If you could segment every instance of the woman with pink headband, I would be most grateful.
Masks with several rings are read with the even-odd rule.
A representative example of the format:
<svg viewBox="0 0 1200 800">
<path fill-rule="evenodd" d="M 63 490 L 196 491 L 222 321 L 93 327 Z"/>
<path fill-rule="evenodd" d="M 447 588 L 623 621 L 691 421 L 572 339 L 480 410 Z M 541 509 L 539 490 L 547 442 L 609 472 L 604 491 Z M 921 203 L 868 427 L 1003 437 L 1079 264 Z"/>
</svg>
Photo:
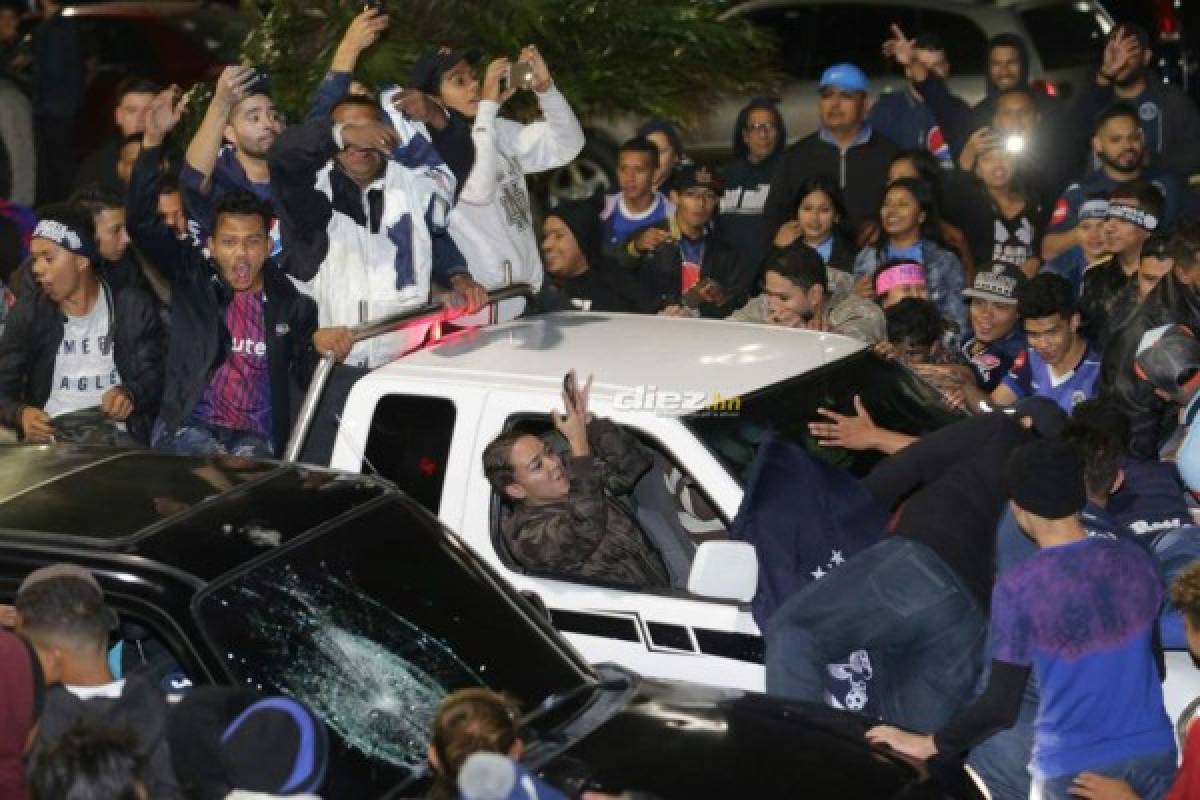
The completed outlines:
<svg viewBox="0 0 1200 800">
<path fill-rule="evenodd" d="M 965 276 L 962 263 L 956 255 L 942 245 L 938 213 L 931 188 L 922 180 L 910 178 L 899 178 L 888 185 L 880 211 L 881 234 L 877 242 L 862 249 L 855 260 L 854 272 L 857 277 L 869 276 L 882 264 L 890 260 L 910 260 L 920 264 L 926 277 L 928 296 L 939 308 L 945 318 L 960 332 L 967 328 L 967 314 L 962 292 L 965 287 Z"/>
<path fill-rule="evenodd" d="M 876 269 L 872 281 L 873 293 L 876 300 L 882 308 L 886 309 L 895 305 L 905 298 L 913 297 L 923 299 L 929 299 L 928 283 L 923 267 L 917 261 L 904 259 L 894 259 L 886 262 Z"/>
</svg>

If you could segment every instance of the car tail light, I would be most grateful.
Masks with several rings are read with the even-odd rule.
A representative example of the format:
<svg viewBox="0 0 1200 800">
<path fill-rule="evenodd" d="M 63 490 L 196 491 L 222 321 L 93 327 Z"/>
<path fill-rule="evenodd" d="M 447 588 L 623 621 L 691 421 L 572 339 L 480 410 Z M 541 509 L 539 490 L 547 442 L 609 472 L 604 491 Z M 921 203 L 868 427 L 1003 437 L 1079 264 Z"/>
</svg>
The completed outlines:
<svg viewBox="0 0 1200 800">
<path fill-rule="evenodd" d="M 1038 79 L 1031 82 L 1031 85 L 1037 90 L 1039 90 L 1049 97 L 1058 97 L 1060 93 L 1056 84 L 1052 81 L 1045 79 Z"/>
<path fill-rule="evenodd" d="M 1160 41 L 1177 41 L 1180 37 L 1180 25 L 1178 15 L 1174 6 L 1172 0 L 1153 0 L 1153 7 L 1155 22 L 1155 34 Z"/>
</svg>

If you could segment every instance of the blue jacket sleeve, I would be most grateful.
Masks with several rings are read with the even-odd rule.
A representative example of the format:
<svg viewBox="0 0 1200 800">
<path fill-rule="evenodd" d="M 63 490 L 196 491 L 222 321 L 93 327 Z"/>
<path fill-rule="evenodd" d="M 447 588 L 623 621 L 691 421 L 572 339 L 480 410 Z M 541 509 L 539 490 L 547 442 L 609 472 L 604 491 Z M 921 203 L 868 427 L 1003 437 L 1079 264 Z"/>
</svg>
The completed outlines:
<svg viewBox="0 0 1200 800">
<path fill-rule="evenodd" d="M 451 278 L 459 274 L 469 274 L 465 259 L 453 239 L 447 231 L 436 232 L 430 221 L 430 214 L 426 213 L 426 224 L 432 233 L 432 268 L 431 273 L 434 281 L 445 287 L 449 287 Z"/>
<path fill-rule="evenodd" d="M 950 92 L 946 82 L 938 75 L 931 73 L 927 79 L 915 84 L 914 87 L 921 95 L 941 128 L 956 159 L 971 134 L 971 111 L 968 105 L 959 97 Z"/>
<path fill-rule="evenodd" d="M 338 72 L 330 70 L 324 76 L 314 93 L 311 107 L 305 119 L 305 123 L 315 120 L 328 118 L 333 107 L 338 101 L 348 93 L 352 79 L 352 73 L 346 72 Z"/>
</svg>

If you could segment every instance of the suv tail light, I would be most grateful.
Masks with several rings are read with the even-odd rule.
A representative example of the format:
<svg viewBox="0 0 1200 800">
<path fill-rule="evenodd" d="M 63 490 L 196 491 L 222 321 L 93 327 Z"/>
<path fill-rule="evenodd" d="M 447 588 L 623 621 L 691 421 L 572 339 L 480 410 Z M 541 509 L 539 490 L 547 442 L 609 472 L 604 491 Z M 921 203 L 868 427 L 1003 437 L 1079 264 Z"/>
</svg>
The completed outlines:
<svg viewBox="0 0 1200 800">
<path fill-rule="evenodd" d="M 1155 34 L 1160 41 L 1177 41 L 1180 37 L 1180 21 L 1172 0 L 1153 0 L 1153 9 L 1155 24 Z"/>
<path fill-rule="evenodd" d="M 1038 79 L 1031 82 L 1031 86 L 1036 90 L 1043 92 L 1047 97 L 1058 97 L 1060 93 L 1058 87 L 1053 81 L 1046 79 Z"/>
</svg>

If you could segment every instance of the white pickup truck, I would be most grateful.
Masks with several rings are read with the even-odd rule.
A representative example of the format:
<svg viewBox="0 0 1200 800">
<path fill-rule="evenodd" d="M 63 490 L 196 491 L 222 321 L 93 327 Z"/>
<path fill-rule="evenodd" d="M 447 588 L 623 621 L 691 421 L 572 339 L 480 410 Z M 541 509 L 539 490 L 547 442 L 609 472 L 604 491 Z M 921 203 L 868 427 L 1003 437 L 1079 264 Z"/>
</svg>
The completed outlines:
<svg viewBox="0 0 1200 800">
<path fill-rule="evenodd" d="M 346 471 L 374 471 L 388 478 L 438 516 L 510 583 L 542 600 L 555 626 L 592 663 L 612 661 L 649 676 L 763 691 L 763 640 L 750 612 L 758 567 L 751 545 L 728 540 L 727 531 L 743 499 L 742 479 L 765 429 L 804 442 L 816 406 L 847 410 L 858 393 L 880 425 L 913 432 L 935 428 L 950 419 L 929 387 L 896 364 L 878 358 L 857 341 L 843 336 L 740 323 L 630 315 L 568 313 L 545 315 L 456 333 L 370 373 L 356 384 L 348 397 L 330 466 Z M 605 583 L 531 573 L 514 563 L 499 532 L 503 506 L 484 476 L 481 455 L 487 444 L 503 431 L 519 427 L 538 433 L 552 429 L 548 412 L 561 407 L 562 376 L 571 369 L 594 376 L 590 408 L 632 431 L 655 456 L 654 466 L 636 487 L 632 503 L 642 527 L 663 551 L 673 576 L 673 589 L 640 591 Z M 1168 705 L 1173 718 L 1200 692 L 1187 652 L 1169 652 Z M 827 455 L 861 476 L 879 456 L 834 450 Z M 859 664 L 846 664 L 846 698 L 853 698 Z"/>
</svg>

